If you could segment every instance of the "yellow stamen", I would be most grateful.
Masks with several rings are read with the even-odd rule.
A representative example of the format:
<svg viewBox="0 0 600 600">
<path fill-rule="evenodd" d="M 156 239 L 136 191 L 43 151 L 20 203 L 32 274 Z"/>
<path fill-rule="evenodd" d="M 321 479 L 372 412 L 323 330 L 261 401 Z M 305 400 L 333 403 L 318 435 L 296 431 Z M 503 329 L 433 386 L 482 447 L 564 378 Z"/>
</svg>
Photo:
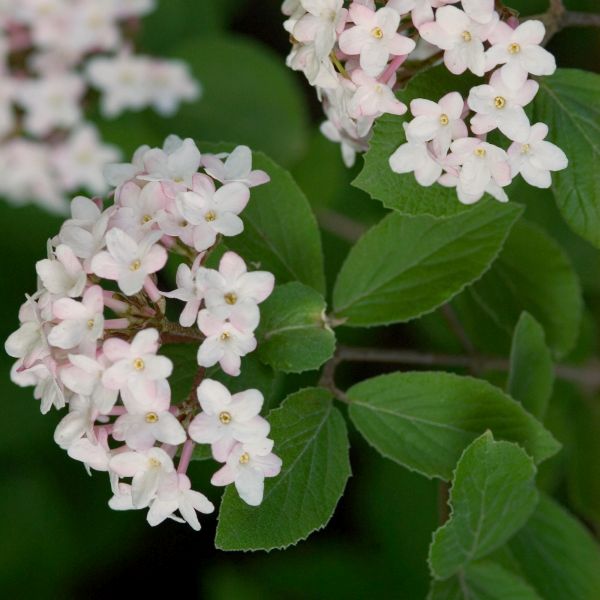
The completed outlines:
<svg viewBox="0 0 600 600">
<path fill-rule="evenodd" d="M 231 414 L 228 412 L 224 411 L 219 414 L 219 419 L 222 424 L 226 425 L 230 423 L 232 419 Z"/>
<path fill-rule="evenodd" d="M 246 452 L 245 452 L 240 456 L 239 461 L 239 463 L 242 464 L 246 464 L 250 461 L 250 457 L 248 453 Z"/>
<path fill-rule="evenodd" d="M 481 158 L 485 157 L 486 155 L 487 154 L 485 149 L 481 147 L 479 147 L 474 150 L 474 155 Z"/>
<path fill-rule="evenodd" d="M 520 53 L 521 49 L 521 47 L 518 43 L 512 42 L 508 47 L 508 52 L 511 54 L 516 54 Z"/>
<path fill-rule="evenodd" d="M 132 261 L 129 268 L 130 268 L 130 270 L 135 272 L 141 268 L 141 262 L 139 259 L 135 259 L 137 260 Z"/>
<path fill-rule="evenodd" d="M 157 413 L 153 412 L 148 412 L 145 416 L 145 421 L 148 423 L 156 423 L 159 419 Z"/>
<path fill-rule="evenodd" d="M 449 124 L 449 119 L 448 115 L 444 114 L 441 114 L 439 118 L 439 121 L 441 125 L 445 126 Z"/>
<path fill-rule="evenodd" d="M 384 35 L 383 31 L 380 27 L 376 27 L 371 30 L 371 34 L 374 38 L 378 39 L 382 39 Z"/>
<path fill-rule="evenodd" d="M 210 210 L 204 216 L 205 221 L 210 222 L 214 221 L 216 219 L 216 215 L 214 211 Z"/>
<path fill-rule="evenodd" d="M 227 304 L 232 305 L 236 304 L 238 298 L 236 294 L 233 292 L 229 292 L 224 295 L 224 298 Z"/>
<path fill-rule="evenodd" d="M 494 104 L 497 109 L 502 109 L 506 106 L 506 102 L 505 98 L 501 96 L 497 96 L 494 100 Z"/>
<path fill-rule="evenodd" d="M 134 369 L 139 371 L 144 369 L 145 368 L 145 364 L 142 358 L 137 358 L 133 360 L 133 365 Z"/>
<path fill-rule="evenodd" d="M 225 331 L 220 335 L 220 339 L 223 341 L 226 341 L 230 339 L 231 335 L 229 332 Z"/>
<path fill-rule="evenodd" d="M 472 34 L 468 31 L 464 30 L 461 35 L 463 40 L 466 42 L 471 42 L 472 40 Z"/>
</svg>

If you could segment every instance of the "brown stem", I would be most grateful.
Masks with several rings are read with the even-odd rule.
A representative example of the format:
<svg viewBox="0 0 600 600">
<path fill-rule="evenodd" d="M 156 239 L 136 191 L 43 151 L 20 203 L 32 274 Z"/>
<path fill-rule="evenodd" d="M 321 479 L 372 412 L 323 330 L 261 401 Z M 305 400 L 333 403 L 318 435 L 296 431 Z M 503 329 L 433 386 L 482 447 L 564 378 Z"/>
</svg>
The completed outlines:
<svg viewBox="0 0 600 600">
<path fill-rule="evenodd" d="M 388 363 L 392 364 L 413 365 L 428 367 L 438 367 L 471 368 L 475 359 L 483 371 L 509 371 L 511 362 L 505 358 L 482 356 L 473 357 L 461 355 L 452 355 L 428 353 L 422 353 L 411 350 L 402 350 L 371 348 L 360 348 L 341 346 L 337 352 L 338 363 L 343 361 L 356 362 Z M 556 377 L 591 388 L 600 388 L 600 362 L 591 360 L 587 365 L 579 367 L 559 364 L 555 366 Z"/>
<path fill-rule="evenodd" d="M 161 332 L 161 339 L 163 343 L 196 343 L 205 339 L 205 337 L 197 328 L 191 327 L 184 327 L 174 322 L 163 319 L 158 323 L 158 327 Z"/>
<path fill-rule="evenodd" d="M 550 0 L 549 9 L 544 13 L 530 17 L 527 20 L 533 19 L 542 21 L 546 28 L 546 33 L 543 44 L 545 46 L 555 34 L 564 29 L 570 27 L 600 27 L 600 14 L 567 10 L 562 0 Z"/>
</svg>

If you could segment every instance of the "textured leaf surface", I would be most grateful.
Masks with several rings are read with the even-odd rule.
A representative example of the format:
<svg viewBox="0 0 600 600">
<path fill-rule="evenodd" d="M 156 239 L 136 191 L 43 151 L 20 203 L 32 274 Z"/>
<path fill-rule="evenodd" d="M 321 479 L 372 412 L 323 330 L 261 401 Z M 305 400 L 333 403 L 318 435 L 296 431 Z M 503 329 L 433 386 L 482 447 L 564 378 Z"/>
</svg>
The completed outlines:
<svg viewBox="0 0 600 600">
<path fill-rule="evenodd" d="M 582 312 L 582 301 L 579 281 L 569 260 L 559 245 L 542 230 L 530 223 L 519 221 L 512 230 L 497 261 L 486 275 L 467 291 L 494 321 L 511 336 L 523 310 L 527 311 L 543 326 L 548 344 L 558 358 L 572 350 L 578 336 Z"/>
<path fill-rule="evenodd" d="M 494 440 L 492 434 L 488 431 L 476 440 L 465 450 L 458 463 L 453 478 L 449 501 L 452 511 L 449 520 L 435 532 L 429 553 L 429 562 L 432 573 L 437 579 L 446 579 L 473 561 L 485 557 L 512 537 L 525 523 L 534 509 L 538 499 L 535 483 L 536 468 L 531 458 L 517 445 L 509 442 Z"/>
<path fill-rule="evenodd" d="M 446 581 L 433 581 L 427 600 L 542 600 L 532 586 L 522 578 L 500 565 L 490 561 L 483 561 L 472 565 L 458 575 Z"/>
<path fill-rule="evenodd" d="M 298 283 L 290 283 L 276 288 L 273 293 L 261 306 L 261 321 L 257 334 L 259 345 L 258 354 L 261 360 L 277 370 L 287 372 L 298 372 L 317 369 L 332 356 L 335 348 L 335 335 L 325 322 L 325 302 L 322 296 L 313 289 Z"/>
<path fill-rule="evenodd" d="M 597 166 L 600 162 L 600 106 L 598 102 L 600 95 L 600 75 L 574 69 L 558 69 L 553 76 L 539 79 L 540 89 L 534 104 L 534 122 L 540 121 L 548 124 L 550 129 L 548 139 L 563 149 L 570 161 L 568 168 L 553 175 L 553 190 L 556 202 L 564 218 L 574 231 L 600 248 L 600 170 Z"/>
<path fill-rule="evenodd" d="M 350 252 L 340 272 L 334 289 L 333 300 L 336 316 L 347 319 L 349 325 L 367 326 L 407 321 L 430 311 L 447 301 L 483 274 L 497 256 L 510 229 L 522 211 L 516 205 L 481 205 L 465 214 L 442 220 L 428 216 L 410 217 L 392 213 L 364 235 Z"/>
<path fill-rule="evenodd" d="M 548 348 L 546 344 L 544 330 L 532 316 L 525 312 L 521 316 L 517 324 L 513 338 L 510 360 L 510 369 L 508 391 L 511 396 L 523 404 L 526 410 L 542 421 L 554 386 L 554 373 L 552 359 Z"/>
<path fill-rule="evenodd" d="M 323 293 L 325 288 L 323 258 L 320 235 L 316 219 L 306 198 L 290 174 L 260 152 L 254 152 L 253 157 L 253 167 L 267 172 L 272 179 L 269 183 L 252 189 L 251 200 L 241 215 L 245 228 L 242 234 L 226 240 L 227 246 L 242 255 L 247 263 L 254 263 L 257 268 L 268 270 L 275 275 L 277 285 L 292 281 L 299 281 Z"/>
<path fill-rule="evenodd" d="M 522 572 L 543 597 L 553 600 L 597 600 L 600 587 L 600 548 L 594 539 L 576 519 L 549 497 L 542 496 L 536 510 L 527 524 L 509 543 L 511 551 L 519 562 Z"/>
<path fill-rule="evenodd" d="M 332 403 L 329 393 L 319 388 L 307 388 L 289 396 L 280 407 L 271 412 L 268 418 L 272 427 L 271 436 L 275 443 L 274 452 L 282 458 L 283 466 L 279 476 L 265 480 L 264 502 L 258 507 L 251 507 L 243 503 L 232 486 L 225 492 L 220 509 L 216 540 L 217 547 L 224 550 L 267 550 L 286 547 L 306 538 L 312 532 L 325 526 L 331 517 L 350 475 L 349 447 L 344 419 Z"/>
<path fill-rule="evenodd" d="M 383 455 L 427 476 L 450 480 L 455 466 L 463 451 L 474 439 L 489 429 L 496 438 L 518 443 L 539 463 L 557 452 L 560 446 L 550 433 L 519 404 L 499 389 L 484 381 L 442 372 L 415 372 L 384 375 L 363 381 L 348 390 L 348 396 L 351 402 L 350 416 L 362 435 Z"/>
</svg>

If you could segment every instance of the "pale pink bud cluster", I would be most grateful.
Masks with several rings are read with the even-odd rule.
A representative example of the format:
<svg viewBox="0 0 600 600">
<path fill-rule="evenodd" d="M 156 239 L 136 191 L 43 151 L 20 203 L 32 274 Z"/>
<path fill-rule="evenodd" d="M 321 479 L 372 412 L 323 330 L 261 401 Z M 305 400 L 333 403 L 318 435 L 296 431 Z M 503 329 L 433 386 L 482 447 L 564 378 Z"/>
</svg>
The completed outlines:
<svg viewBox="0 0 600 600">
<path fill-rule="evenodd" d="M 0 196 L 18 204 L 33 201 L 53 211 L 64 212 L 67 207 L 66 196 L 84 190 L 92 194 L 103 194 L 109 189 L 102 175 L 103 167 L 119 159 L 118 149 L 102 142 L 95 125 L 85 120 L 85 108 L 90 105 L 91 88 L 98 90 L 101 112 L 106 117 L 114 117 L 124 111 L 151 107 L 161 114 L 173 114 L 181 102 L 196 99 L 201 91 L 183 62 L 131 54 L 131 34 L 140 18 L 155 8 L 154 0 L 17 0 L 0 5 L 0 162 L 3 166 L 3 176 L 0 182 Z"/>
<path fill-rule="evenodd" d="M 231 395 L 223 384 L 205 377 L 206 369 L 219 363 L 224 372 L 234 377 L 241 374 L 241 358 L 256 348 L 254 333 L 260 319 L 259 304 L 269 296 L 275 283 L 272 273 L 248 270 L 242 258 L 233 252 L 224 252 L 217 270 L 206 267 L 204 263 L 222 238 L 240 234 L 245 226 L 239 216 L 250 199 L 250 188 L 270 181 L 265 171 L 253 170 L 250 148 L 239 146 L 230 154 L 202 156 L 193 140 L 170 136 L 162 148 L 141 147 L 131 163 L 107 166 L 107 178 L 115 187 L 113 204 L 105 208 L 100 199 L 74 198 L 70 215 L 48 247 L 48 258 L 37 262 L 38 291 L 24 302 L 19 314 L 20 328 L 5 341 L 6 352 L 17 360 L 10 374 L 15 384 L 33 387 L 43 413 L 68 406 L 68 412 L 55 429 L 55 442 L 73 458 L 84 463 L 87 469 L 108 472 L 113 493 L 109 505 L 116 510 L 148 508 L 147 521 L 153 526 L 168 518 L 187 521 L 195 530 L 201 528 L 195 511 L 208 514 L 215 509 L 206 497 L 193 489 L 186 474 L 195 444 L 210 444 L 214 459 L 223 464 L 211 480 L 216 487 L 234 483 L 242 499 L 253 506 L 262 502 L 264 479 L 279 474 L 282 461 L 272 453 L 269 423 L 260 416 L 264 396 L 255 388 Z M 177 365 L 159 351 L 164 343 L 197 343 L 198 370 L 188 398 L 172 398 L 169 379 Z M 170 257 L 179 260 L 176 290 L 160 293 L 157 277 Z M 185 302 L 178 324 L 169 321 L 166 316 L 167 297 Z"/>
<path fill-rule="evenodd" d="M 390 167 L 397 173 L 413 172 L 420 185 L 440 184 L 457 188 L 458 199 L 464 203 L 475 203 L 487 192 L 503 202 L 509 199 L 503 189 L 520 173 L 531 186 L 550 187 L 550 172 L 565 169 L 569 161 L 560 149 L 545 140 L 548 128 L 542 123 L 531 125 L 524 109 L 536 95 L 539 85 L 527 77 L 553 74 L 556 68 L 554 57 L 541 46 L 545 31 L 541 21 L 528 21 L 519 25 L 515 18 L 502 22 L 492 0 L 425 0 L 390 0 L 382 7 L 371 0 L 285 0 L 282 11 L 289 17 L 284 25 L 291 35 L 294 46 L 287 62 L 291 68 L 303 71 L 311 83 L 316 86 L 328 119 L 322 126 L 322 132 L 330 139 L 341 143 L 344 160 L 351 167 L 356 153 L 367 149 L 374 121 L 385 113 L 402 115 L 408 110 L 394 92 L 412 73 L 402 65 L 408 60 L 435 62 L 437 47 L 440 59 L 451 73 L 459 75 L 468 70 L 480 77 L 492 72 L 487 83 L 472 88 L 466 101 L 457 93 L 446 94 L 438 103 L 423 99 L 412 100 L 410 107 L 414 119 L 405 127 L 407 140 L 390 158 Z M 486 142 L 486 134 L 497 129 L 513 143 L 507 151 Z"/>
</svg>

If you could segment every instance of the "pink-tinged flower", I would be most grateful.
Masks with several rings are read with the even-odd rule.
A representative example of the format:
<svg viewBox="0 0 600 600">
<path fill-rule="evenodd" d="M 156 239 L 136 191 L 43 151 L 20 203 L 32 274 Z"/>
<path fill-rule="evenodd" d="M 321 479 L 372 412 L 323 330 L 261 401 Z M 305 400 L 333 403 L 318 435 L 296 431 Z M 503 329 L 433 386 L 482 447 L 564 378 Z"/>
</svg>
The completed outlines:
<svg viewBox="0 0 600 600">
<path fill-rule="evenodd" d="M 5 343 L 5 350 L 8 355 L 14 358 L 23 359 L 23 366 L 25 369 L 29 367 L 39 360 L 43 359 L 49 355 L 51 351 L 48 345 L 43 324 L 37 312 L 37 308 L 32 300 L 28 299 L 27 306 L 33 303 L 33 314 L 27 314 L 23 310 L 20 327 L 8 337 Z"/>
<path fill-rule="evenodd" d="M 61 448 L 66 450 L 75 442 L 87 434 L 89 438 L 93 438 L 93 426 L 98 412 L 90 398 L 78 395 L 76 395 L 69 401 L 69 413 L 60 421 L 55 430 L 54 435 L 54 440 Z"/>
<path fill-rule="evenodd" d="M 493 20 L 496 14 L 495 11 L 494 0 L 461 0 L 461 4 L 463 9 L 470 18 L 479 23 L 486 24 Z"/>
<path fill-rule="evenodd" d="M 264 184 L 270 182 L 270 177 L 265 171 L 259 170 L 252 170 L 252 154 L 250 149 L 246 146 L 238 146 L 229 154 L 218 155 L 202 154 L 202 164 L 208 174 L 213 178 L 223 184 L 237 182 L 252 187 Z"/>
<path fill-rule="evenodd" d="M 115 440 L 124 442 L 131 448 L 137 450 L 146 450 L 152 447 L 157 441 L 175 446 L 183 443 L 186 439 L 185 431 L 175 416 L 169 411 L 170 403 L 170 390 L 167 382 L 163 380 L 155 383 L 153 394 L 149 394 L 135 402 L 128 401 L 126 405 L 128 412 L 118 417 L 114 424 L 113 436 Z"/>
<path fill-rule="evenodd" d="M 130 510 L 134 510 L 137 508 L 133 505 L 132 494 L 132 486 L 129 484 L 120 482 L 113 491 L 113 495 L 109 500 L 108 504 L 111 509 L 119 511 Z"/>
<path fill-rule="evenodd" d="M 436 11 L 436 21 L 422 24 L 418 31 L 426 41 L 444 50 L 444 63 L 450 72 L 457 75 L 463 73 L 468 69 L 478 76 L 483 76 L 485 71 L 485 56 L 483 43 L 497 22 L 498 15 L 487 24 L 483 25 L 473 20 L 463 11 L 453 6 L 445 6 Z"/>
<path fill-rule="evenodd" d="M 205 379 L 200 385 L 197 390 L 198 399 L 203 412 L 197 415 L 189 425 L 188 432 L 191 438 L 198 443 L 211 444 L 213 456 L 218 462 L 225 462 L 233 447 L 238 442 L 244 443 L 257 441 L 266 437 L 270 429 L 269 423 L 259 415 L 264 401 L 263 395 L 256 388 L 237 393 L 232 396 L 225 386 L 215 380 Z"/>
<path fill-rule="evenodd" d="M 157 490 L 155 499 L 151 503 L 147 516 L 148 523 L 152 526 L 156 526 L 168 518 L 181 522 L 179 518 L 173 516 L 174 511 L 178 511 L 186 522 L 195 530 L 199 531 L 201 527 L 195 511 L 208 515 L 214 511 L 214 505 L 202 494 L 191 489 L 191 482 L 186 475 L 173 472 L 164 476 Z"/>
<path fill-rule="evenodd" d="M 26 130 L 34 136 L 43 137 L 58 128 L 70 128 L 77 124 L 81 118 L 80 100 L 85 89 L 84 83 L 79 75 L 66 73 L 49 74 L 37 80 L 28 80 L 20 83 L 17 93 L 17 101 L 25 111 L 24 125 Z"/>
<path fill-rule="evenodd" d="M 211 247 L 216 241 L 218 233 L 227 236 L 235 236 L 243 231 L 243 222 L 237 215 L 245 208 L 250 196 L 248 187 L 241 183 L 228 183 L 216 190 L 213 180 L 209 176 L 196 174 L 193 178 L 192 191 L 178 194 L 176 200 L 181 215 L 190 223 L 195 226 L 193 232 L 194 246 L 197 251 L 202 251 Z"/>
<path fill-rule="evenodd" d="M 418 141 L 411 138 L 407 135 L 407 142 L 399 147 L 389 158 L 389 164 L 392 171 L 399 174 L 409 173 L 413 172 L 416 179 L 419 184 L 426 187 L 430 186 L 437 181 L 442 172 L 442 167 L 430 151 L 426 142 Z M 408 125 L 404 124 L 405 132 Z"/>
<path fill-rule="evenodd" d="M 529 79 L 516 89 L 512 88 L 506 84 L 500 72 L 496 71 L 491 77 L 489 85 L 483 85 L 472 88 L 469 95 L 468 102 L 469 107 L 477 113 L 471 120 L 471 130 L 477 135 L 482 135 L 497 128 L 510 139 L 514 141 L 524 142 L 529 133 L 530 123 L 523 107 L 531 102 L 539 90 L 539 83 Z"/>
<path fill-rule="evenodd" d="M 258 317 L 256 313 L 249 315 L 250 320 L 245 323 L 237 323 L 242 327 L 241 329 L 229 322 L 214 316 L 206 309 L 202 309 L 198 316 L 198 326 L 206 338 L 199 348 L 197 358 L 199 366 L 210 367 L 219 362 L 223 371 L 232 376 L 240 375 L 241 358 L 250 352 L 254 351 L 257 345 L 253 332 L 258 325 Z"/>
<path fill-rule="evenodd" d="M 498 147 L 475 138 L 463 138 L 453 142 L 451 146 L 452 153 L 449 158 L 454 164 L 461 166 L 457 186 L 457 191 L 461 202 L 467 204 L 473 203 L 479 200 L 492 183 L 499 188 L 505 187 L 512 182 L 511 171 L 506 152 Z M 504 194 L 501 200 L 507 199 Z"/>
<path fill-rule="evenodd" d="M 425 99 L 414 99 L 410 105 L 411 111 L 415 118 L 407 125 L 407 137 L 417 142 L 424 142 L 433 141 L 433 145 L 437 154 L 444 155 L 449 149 L 452 140 L 468 136 L 468 129 L 462 118 L 465 104 L 461 95 L 456 92 L 451 92 L 440 99 L 438 103 Z"/>
<path fill-rule="evenodd" d="M 105 235 L 109 220 L 114 211 L 114 206 L 103 212 L 94 200 L 81 196 L 76 196 L 71 203 L 71 210 L 72 218 L 65 221 L 60 230 L 58 237 L 60 243 L 68 246 L 78 258 L 84 259 L 84 268 L 88 271 L 91 258 L 105 247 Z"/>
<path fill-rule="evenodd" d="M 458 2 L 458 0 L 390 0 L 386 6 L 395 10 L 401 15 L 411 12 L 411 18 L 414 25 L 418 27 L 424 23 L 429 22 L 434 20 L 434 15 L 433 8 L 437 8 L 446 4 L 450 4 Z"/>
<path fill-rule="evenodd" d="M 105 355 L 113 364 L 106 369 L 102 377 L 102 383 L 109 389 L 131 392 L 135 398 L 143 397 L 154 389 L 153 382 L 166 379 L 171 375 L 173 367 L 172 362 L 166 357 L 156 355 L 159 345 L 159 335 L 157 329 L 146 329 L 137 333 L 130 344 L 118 338 L 111 338 L 104 342 L 103 351 Z"/>
<path fill-rule="evenodd" d="M 26 371 L 27 385 L 35 385 L 34 394 L 34 398 L 40 401 L 40 410 L 42 414 L 46 414 L 53 406 L 58 409 L 62 408 L 66 405 L 67 401 L 64 388 L 58 377 L 58 368 L 55 362 L 52 358 L 48 357 L 42 362 L 37 363 L 31 367 Z"/>
<path fill-rule="evenodd" d="M 140 234 L 156 228 L 157 213 L 167 207 L 169 201 L 160 182 L 151 182 L 140 188 L 134 181 L 130 181 L 121 186 L 118 202 L 118 208 L 112 220 L 111 225 L 126 232 L 133 237 L 139 236 Z"/>
<path fill-rule="evenodd" d="M 120 477 L 132 477 L 131 491 L 132 497 L 132 503 L 135 508 L 142 508 L 148 505 L 155 495 L 164 475 L 174 471 L 173 461 L 164 450 L 155 447 L 145 451 L 128 451 L 117 454 L 112 457 L 108 467 Z"/>
<path fill-rule="evenodd" d="M 340 49 L 347 55 L 360 55 L 360 67 L 369 75 L 377 77 L 384 71 L 390 56 L 407 55 L 414 49 L 416 44 L 413 40 L 403 36 L 397 32 L 400 21 L 400 17 L 397 11 L 385 7 L 376 11 L 355 2 L 350 6 L 349 13 L 350 19 L 355 25 L 342 33 L 339 38 Z"/>
<path fill-rule="evenodd" d="M 317 86 L 321 88 L 334 89 L 339 85 L 339 78 L 330 59 L 322 59 L 318 58 L 314 44 L 296 44 L 286 59 L 286 64 L 292 69 L 296 71 L 302 71 L 311 85 Z"/>
<path fill-rule="evenodd" d="M 143 161 L 144 156 L 151 148 L 147 145 L 141 145 L 134 153 L 131 163 L 120 163 L 108 164 L 104 169 L 104 177 L 109 185 L 117 187 L 143 173 L 145 168 Z M 117 192 L 116 197 L 119 197 Z"/>
<path fill-rule="evenodd" d="M 282 463 L 281 459 L 272 453 L 273 441 L 268 438 L 257 442 L 241 444 L 236 444 L 230 454 L 225 465 L 212 476 L 211 483 L 216 486 L 223 486 L 234 483 L 240 497 L 243 501 L 252 506 L 258 506 L 262 502 L 264 490 L 264 478 L 277 476 L 281 469 Z"/>
<path fill-rule="evenodd" d="M 107 251 L 103 251 L 94 256 L 91 262 L 91 269 L 97 276 L 112 280 L 116 280 L 121 291 L 127 295 L 133 295 L 141 290 L 147 276 L 160 270 L 165 264 L 167 260 L 167 252 L 161 245 L 155 244 L 163 234 L 159 231 L 151 231 L 138 243 L 118 227 L 108 231 L 106 235 Z"/>
<path fill-rule="evenodd" d="M 316 55 L 321 59 L 327 58 L 334 46 L 337 35 L 343 31 L 347 16 L 347 10 L 343 8 L 344 0 L 301 0 L 300 5 L 307 12 L 296 21 L 292 31 L 293 36 L 302 43 L 314 43 Z"/>
<path fill-rule="evenodd" d="M 142 158 L 146 173 L 139 178 L 151 181 L 166 181 L 184 185 L 188 188 L 192 188 L 192 179 L 197 172 L 201 162 L 201 155 L 194 141 L 190 137 L 183 140 L 173 135 L 166 139 L 162 149 L 154 148 L 147 151 Z"/>
<path fill-rule="evenodd" d="M 62 298 L 53 303 L 53 315 L 61 322 L 52 328 L 48 336 L 48 342 L 53 346 L 64 349 L 71 349 L 79 346 L 83 354 L 95 356 L 96 344 L 98 339 L 102 337 L 104 331 L 103 302 L 103 292 L 101 286 L 95 285 L 87 289 L 84 294 L 81 303 L 70 298 Z"/>
<path fill-rule="evenodd" d="M 91 469 L 104 472 L 109 470 L 109 463 L 112 455 L 107 442 L 107 435 L 100 433 L 104 430 L 100 429 L 98 433 L 94 436 L 96 440 L 92 440 L 88 437 L 82 437 L 74 442 L 68 447 L 67 452 L 68 456 L 73 459 L 82 462 L 88 470 Z"/>
<path fill-rule="evenodd" d="M 176 282 L 177 288 L 170 292 L 161 292 L 162 295 L 169 298 L 176 298 L 186 303 L 184 308 L 180 315 L 179 320 L 180 324 L 185 327 L 190 327 L 196 322 L 201 303 L 204 297 L 205 291 L 205 280 L 199 276 L 199 269 L 196 261 L 192 268 L 183 263 L 178 266 L 176 277 Z"/>
<path fill-rule="evenodd" d="M 36 271 L 41 280 L 44 287 L 52 294 L 60 296 L 77 297 L 81 295 L 87 281 L 87 277 L 80 262 L 71 248 L 61 243 L 54 252 L 56 259 L 52 258 L 41 260 L 36 263 Z"/>
<path fill-rule="evenodd" d="M 545 28 L 542 22 L 534 20 L 524 22 L 515 29 L 500 21 L 490 33 L 489 40 L 492 45 L 486 53 L 486 70 L 490 70 L 500 64 L 504 65 L 500 70 L 505 81 L 511 88 L 519 88 L 525 81 L 529 73 L 540 76 L 553 74 L 556 69 L 555 57 L 541 46 L 545 33 Z"/>
<path fill-rule="evenodd" d="M 172 116 L 178 109 L 181 101 L 192 101 L 200 97 L 202 87 L 193 79 L 189 67 L 185 62 L 178 60 L 167 60 L 152 58 L 147 61 L 146 68 L 146 80 L 148 103 L 158 113 L 163 116 Z"/>
<path fill-rule="evenodd" d="M 545 140 L 548 133 L 548 126 L 543 123 L 536 123 L 531 128 L 523 143 L 514 142 L 508 149 L 508 154 L 513 176 L 521 174 L 527 183 L 538 188 L 549 188 L 552 184 L 550 172 L 564 170 L 568 165 L 568 160 L 564 152 L 555 145 Z"/>
<path fill-rule="evenodd" d="M 356 69 L 352 73 L 351 77 L 356 89 L 349 103 L 348 108 L 350 116 L 356 119 L 363 117 L 378 117 L 385 113 L 400 115 L 406 113 L 407 109 L 406 105 L 397 99 L 392 89 L 387 85 L 368 75 L 360 69 Z"/>
<path fill-rule="evenodd" d="M 272 273 L 264 271 L 248 272 L 245 263 L 241 257 L 232 251 L 224 253 L 220 261 L 218 271 L 210 269 L 201 269 L 198 274 L 198 278 L 203 282 L 205 306 L 216 318 L 227 319 L 236 327 L 245 328 L 248 323 L 259 319 L 253 315 L 258 312 L 257 305 L 262 302 L 272 293 L 275 281 Z"/>
<path fill-rule="evenodd" d="M 100 414 L 107 414 L 114 406 L 118 397 L 118 390 L 107 388 L 102 382 L 103 373 L 109 365 L 109 362 L 103 354 L 96 359 L 83 355 L 69 354 L 69 365 L 60 370 L 60 378 L 66 388 L 77 394 L 90 398 Z"/>
</svg>

